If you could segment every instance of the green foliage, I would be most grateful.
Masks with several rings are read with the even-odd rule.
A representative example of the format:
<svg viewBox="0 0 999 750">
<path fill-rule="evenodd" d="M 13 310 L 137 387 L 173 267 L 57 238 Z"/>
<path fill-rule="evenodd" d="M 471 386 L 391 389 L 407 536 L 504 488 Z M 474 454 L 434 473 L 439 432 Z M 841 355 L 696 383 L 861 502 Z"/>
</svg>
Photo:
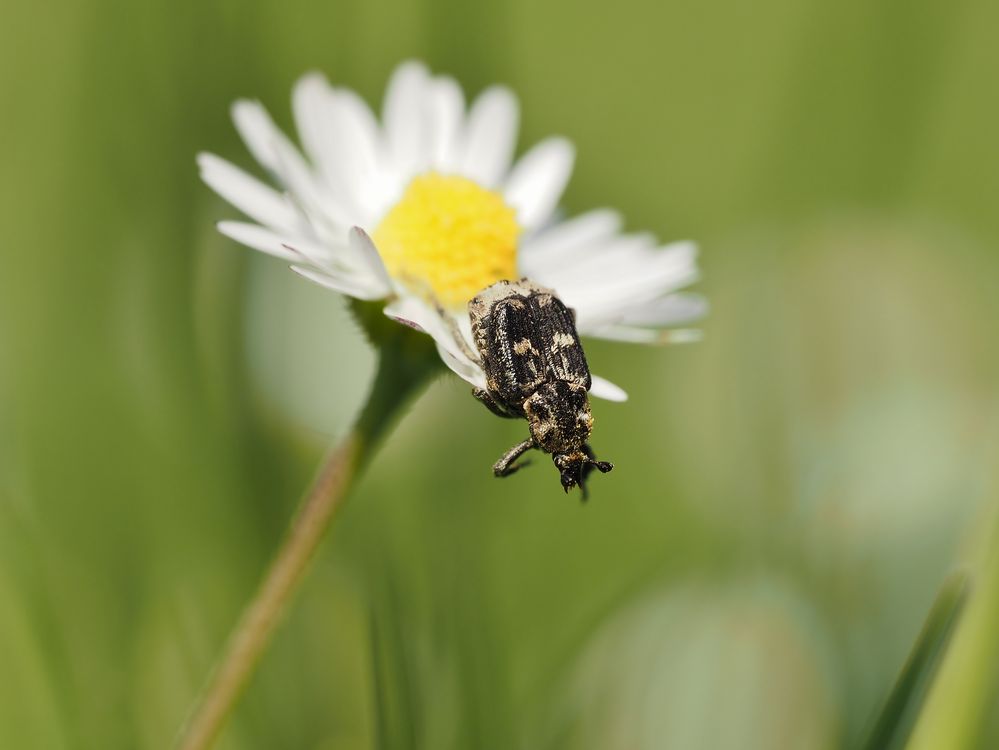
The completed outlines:
<svg viewBox="0 0 999 750">
<path fill-rule="evenodd" d="M 7 3 L 0 26 L 0 134 L 5 147 L 0 216 L 0 748 L 166 748 L 277 544 L 321 454 L 352 418 L 368 386 L 373 360 L 341 301 L 214 233 L 214 221 L 236 215 L 197 180 L 194 153 L 210 149 L 251 168 L 226 114 L 233 98 L 258 97 L 287 125 L 291 83 L 313 67 L 376 102 L 396 62 L 417 55 L 474 90 L 502 80 L 521 96 L 524 146 L 553 131 L 574 139 L 579 155 L 565 210 L 617 206 L 631 228 L 702 243 L 705 293 L 713 304 L 700 345 L 646 350 L 595 342 L 586 349 L 594 371 L 626 386 L 629 403 L 594 405 L 600 446 L 617 464 L 584 507 L 563 495 L 551 467 L 539 465 L 499 483 L 488 468 L 524 427 L 492 418 L 454 377 L 440 377 L 376 455 L 222 741 L 223 748 L 584 748 L 593 675 L 610 675 L 643 699 L 592 718 L 601 730 L 631 723 L 653 733 L 659 715 L 690 717 L 689 747 L 750 747 L 771 737 L 804 737 L 815 747 L 857 746 L 899 671 L 945 572 L 968 555 L 971 533 L 994 504 L 997 435 L 999 226 L 999 105 L 994 95 L 999 5 L 983 0 L 943 3 L 867 0 L 735 3 L 367 1 L 60 1 L 53 7 Z M 995 721 L 981 726 L 979 747 L 999 743 Z"/>
<path fill-rule="evenodd" d="M 905 747 L 961 615 L 967 597 L 968 579 L 966 572 L 952 575 L 940 591 L 921 632 L 863 746 L 866 750 L 888 750 Z"/>
</svg>

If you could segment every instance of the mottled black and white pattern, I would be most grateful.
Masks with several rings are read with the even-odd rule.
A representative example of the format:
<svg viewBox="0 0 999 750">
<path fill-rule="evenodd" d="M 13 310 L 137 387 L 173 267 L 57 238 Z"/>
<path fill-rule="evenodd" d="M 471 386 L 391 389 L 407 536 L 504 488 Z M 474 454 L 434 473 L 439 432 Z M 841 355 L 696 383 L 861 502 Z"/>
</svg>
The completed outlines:
<svg viewBox="0 0 999 750">
<path fill-rule="evenodd" d="M 587 442 L 592 430 L 592 418 L 587 393 L 591 386 L 591 375 L 576 329 L 574 315 L 551 290 L 525 279 L 517 281 L 500 281 L 479 293 L 469 304 L 472 331 L 488 387 L 474 390 L 473 394 L 497 415 L 512 418 L 522 417 L 528 421 L 531 437 L 511 449 L 494 466 L 495 476 L 507 476 L 525 465 L 516 461 L 527 450 L 536 448 L 550 454 L 559 471 L 564 490 L 579 485 L 586 497 L 585 479 L 594 468 L 604 472 L 610 471 L 613 464 L 595 460 Z"/>
</svg>

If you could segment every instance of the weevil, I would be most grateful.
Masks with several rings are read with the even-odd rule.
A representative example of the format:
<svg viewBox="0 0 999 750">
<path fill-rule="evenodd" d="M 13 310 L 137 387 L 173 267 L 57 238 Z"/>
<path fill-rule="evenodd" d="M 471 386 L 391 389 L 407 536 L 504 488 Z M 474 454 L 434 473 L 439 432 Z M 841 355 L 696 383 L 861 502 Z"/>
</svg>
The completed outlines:
<svg viewBox="0 0 999 750">
<path fill-rule="evenodd" d="M 549 289 L 524 278 L 517 281 L 499 281 L 476 295 L 468 304 L 473 336 L 486 378 L 486 389 L 476 388 L 472 394 L 494 414 L 506 418 L 524 418 L 528 422 L 530 437 L 513 446 L 494 464 L 493 471 L 497 477 L 510 476 L 529 462 L 517 460 L 528 450 L 538 449 L 551 455 L 565 492 L 578 485 L 587 498 L 586 480 L 594 468 L 605 474 L 613 468 L 613 463 L 597 461 L 589 443 L 593 421 L 587 394 L 591 386 L 591 374 L 576 330 L 574 313 Z"/>
</svg>

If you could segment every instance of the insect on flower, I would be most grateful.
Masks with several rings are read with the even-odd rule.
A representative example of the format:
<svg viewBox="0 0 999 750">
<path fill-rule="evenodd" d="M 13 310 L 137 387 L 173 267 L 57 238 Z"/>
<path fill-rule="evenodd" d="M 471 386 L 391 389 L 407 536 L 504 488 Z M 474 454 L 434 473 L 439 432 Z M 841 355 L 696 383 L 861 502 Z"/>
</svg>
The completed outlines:
<svg viewBox="0 0 999 750">
<path fill-rule="evenodd" d="M 529 449 L 538 449 L 550 454 L 561 475 L 561 484 L 566 492 L 576 485 L 580 486 L 585 501 L 587 494 L 585 481 L 594 468 L 605 474 L 614 467 L 611 463 L 597 460 L 588 444 L 593 422 L 587 393 L 591 387 L 592 379 L 576 329 L 574 315 L 551 290 L 524 278 L 517 281 L 499 281 L 476 295 L 468 304 L 474 341 L 480 354 L 487 387 L 474 389 L 473 395 L 497 415 L 506 418 L 526 418 L 531 436 L 507 451 L 493 467 L 496 477 L 508 476 L 527 464 L 517 460 Z"/>
<path fill-rule="evenodd" d="M 240 99 L 231 109 L 236 128 L 271 184 L 210 153 L 198 154 L 201 178 L 250 221 L 222 220 L 218 231 L 240 243 L 285 261 L 300 275 L 339 294 L 379 306 L 387 317 L 431 336 L 443 363 L 476 389 L 476 394 L 496 413 L 528 419 L 532 438 L 517 446 L 496 465 L 497 475 L 506 476 L 524 464 L 516 460 L 530 447 L 551 453 L 566 488 L 583 484 L 593 470 L 609 471 L 610 464 L 595 461 L 587 445 L 592 425 L 588 396 L 624 402 L 626 391 L 589 370 L 577 335 L 632 344 L 652 345 L 697 340 L 698 331 L 678 327 L 703 317 L 708 305 L 700 295 L 684 290 L 699 278 L 696 244 L 684 241 L 661 244 L 652 234 L 625 232 L 621 215 L 605 207 L 564 218 L 556 211 L 572 171 L 576 151 L 568 139 L 550 136 L 515 158 L 520 106 L 511 90 L 493 85 L 468 102 L 455 79 L 433 74 L 422 62 L 402 62 L 391 77 L 379 115 L 355 92 L 331 84 L 319 73 L 306 74 L 296 85 L 291 99 L 300 146 L 279 129 L 261 102 Z M 471 299 L 477 331 L 474 335 L 468 307 Z"/>
</svg>

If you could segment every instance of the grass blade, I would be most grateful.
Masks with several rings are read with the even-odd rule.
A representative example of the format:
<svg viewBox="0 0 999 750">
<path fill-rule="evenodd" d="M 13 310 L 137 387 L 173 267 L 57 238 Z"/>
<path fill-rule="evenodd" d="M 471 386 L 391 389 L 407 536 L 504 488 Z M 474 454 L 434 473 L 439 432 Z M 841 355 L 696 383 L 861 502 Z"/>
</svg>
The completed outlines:
<svg viewBox="0 0 999 750">
<path fill-rule="evenodd" d="M 964 571 L 959 571 L 950 576 L 940 590 L 914 646 L 866 740 L 861 746 L 865 750 L 890 750 L 903 747 L 910 735 L 961 613 L 967 597 L 970 576 Z"/>
</svg>

